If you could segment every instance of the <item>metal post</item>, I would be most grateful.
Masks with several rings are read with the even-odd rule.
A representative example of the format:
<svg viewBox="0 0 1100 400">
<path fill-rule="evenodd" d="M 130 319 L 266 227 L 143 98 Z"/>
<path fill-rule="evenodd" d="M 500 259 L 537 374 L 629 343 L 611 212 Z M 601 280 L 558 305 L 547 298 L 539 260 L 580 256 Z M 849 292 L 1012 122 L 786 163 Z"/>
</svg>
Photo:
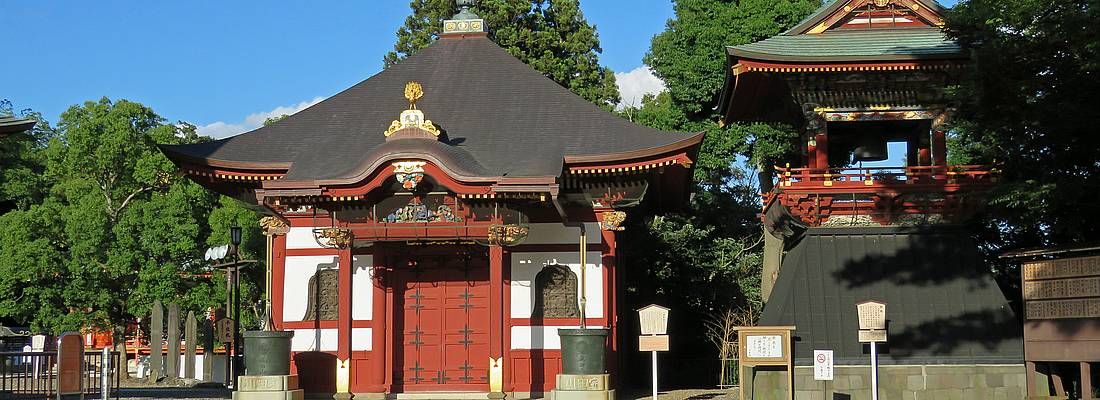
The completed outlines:
<svg viewBox="0 0 1100 400">
<path fill-rule="evenodd" d="M 233 293 L 233 278 L 231 266 L 226 266 L 226 273 L 227 282 L 226 291 L 227 295 L 226 302 L 225 314 L 224 318 L 230 318 L 233 303 L 232 299 Z M 225 343 L 225 368 L 224 375 L 225 383 L 227 388 L 232 388 L 233 383 L 232 376 L 232 368 L 231 345 L 230 343 Z"/>
<path fill-rule="evenodd" d="M 240 291 L 240 261 L 239 252 L 235 249 L 235 271 L 234 280 L 235 282 L 233 336 L 234 334 L 233 351 L 233 384 L 234 390 L 237 390 L 238 377 L 241 375 L 240 344 Z"/>
<path fill-rule="evenodd" d="M 102 349 L 101 365 L 100 370 L 101 400 L 108 400 L 110 396 L 110 388 L 111 390 L 110 379 L 111 374 L 110 371 L 110 362 L 111 354 L 109 346 Z"/>
<path fill-rule="evenodd" d="M 870 343 L 871 365 L 871 376 L 872 396 L 872 400 L 878 400 L 878 389 L 877 366 L 878 368 L 877 359 L 877 343 L 873 341 Z"/>
<path fill-rule="evenodd" d="M 657 400 L 658 394 L 658 374 L 657 351 L 651 351 L 652 363 L 652 399 Z"/>
<path fill-rule="evenodd" d="M 586 225 L 582 222 L 580 225 L 580 242 L 579 246 L 580 252 L 580 298 L 579 302 L 580 322 L 580 329 L 587 329 L 586 318 L 586 305 L 587 301 L 586 296 L 586 289 L 587 243 Z"/>
</svg>

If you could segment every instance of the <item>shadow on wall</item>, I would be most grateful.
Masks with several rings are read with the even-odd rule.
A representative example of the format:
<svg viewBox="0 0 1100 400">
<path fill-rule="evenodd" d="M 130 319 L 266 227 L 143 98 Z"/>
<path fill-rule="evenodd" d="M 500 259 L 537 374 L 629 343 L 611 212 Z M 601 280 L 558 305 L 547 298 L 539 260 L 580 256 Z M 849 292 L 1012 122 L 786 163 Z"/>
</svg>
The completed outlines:
<svg viewBox="0 0 1100 400">
<path fill-rule="evenodd" d="M 988 269 L 984 268 L 976 250 L 976 244 L 962 233 L 948 234 L 928 234 L 878 235 L 864 243 L 866 247 L 858 249 L 853 246 L 852 252 L 864 252 L 863 257 L 854 257 L 833 274 L 838 281 L 843 282 L 851 289 L 885 281 L 897 285 L 916 285 L 920 286 L 939 285 L 956 281 L 965 281 L 971 290 L 982 289 L 994 283 Z"/>
<path fill-rule="evenodd" d="M 332 354 L 321 352 L 305 352 L 294 355 L 294 362 L 296 366 L 300 384 L 305 393 L 316 394 L 332 394 L 336 392 L 336 378 L 335 374 L 337 363 L 337 357 Z"/>
<path fill-rule="evenodd" d="M 952 354 L 956 348 L 965 343 L 973 343 L 990 353 L 1000 349 L 1002 343 L 1009 340 L 1018 340 L 1021 335 L 1021 329 L 1013 315 L 1005 310 L 987 310 L 967 312 L 949 317 L 931 319 L 905 328 L 890 334 L 890 340 L 899 343 L 905 343 L 906 347 L 894 347 L 891 355 L 897 357 L 906 357 L 912 355 L 911 349 L 923 349 L 931 354 L 940 355 Z"/>
</svg>

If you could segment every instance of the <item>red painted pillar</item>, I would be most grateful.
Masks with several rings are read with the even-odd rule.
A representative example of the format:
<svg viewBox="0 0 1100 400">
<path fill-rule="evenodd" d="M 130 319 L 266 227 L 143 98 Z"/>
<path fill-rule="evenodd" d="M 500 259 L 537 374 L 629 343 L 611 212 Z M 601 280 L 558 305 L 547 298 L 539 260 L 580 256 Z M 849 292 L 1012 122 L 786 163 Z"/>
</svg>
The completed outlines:
<svg viewBox="0 0 1100 400">
<path fill-rule="evenodd" d="M 371 371 L 370 375 L 371 379 L 370 392 L 381 393 L 386 391 L 386 368 L 387 346 L 386 339 L 387 329 L 386 325 L 388 309 L 386 287 L 388 282 L 382 255 L 376 250 L 373 257 L 372 302 L 372 349 L 370 357 Z"/>
<path fill-rule="evenodd" d="M 272 306 L 272 319 L 276 330 L 283 330 L 284 320 L 283 314 L 285 294 L 284 293 L 286 245 L 286 235 L 274 235 L 272 254 L 272 292 L 271 296 Z"/>
<path fill-rule="evenodd" d="M 829 168 L 828 151 L 828 137 L 826 131 L 823 129 L 815 133 L 816 148 L 815 155 L 815 168 L 824 169 Z"/>
<path fill-rule="evenodd" d="M 489 307 L 490 319 L 490 330 L 489 335 L 490 345 L 489 356 L 494 359 L 503 358 L 504 353 L 503 346 L 503 332 L 504 302 L 504 249 L 497 244 L 489 247 L 490 297 Z M 503 360 L 502 373 L 508 370 L 507 360 Z"/>
<path fill-rule="evenodd" d="M 947 154 L 946 133 L 941 130 L 936 130 L 932 132 L 932 150 L 933 166 L 946 166 L 947 164 L 946 160 Z"/>
<path fill-rule="evenodd" d="M 619 334 L 618 285 L 617 271 L 616 236 L 615 231 L 601 230 L 602 237 L 605 247 L 601 261 L 605 274 L 604 294 L 605 306 L 605 316 L 610 331 L 609 346 L 609 351 L 607 362 L 612 379 L 615 383 L 619 374 L 620 355 L 619 348 L 620 339 Z"/>
<path fill-rule="evenodd" d="M 354 270 L 352 252 L 350 248 L 339 249 L 338 274 L 338 311 L 337 330 L 338 336 L 337 357 L 341 360 L 346 360 L 350 358 L 351 344 L 351 336 L 352 316 L 351 311 L 352 289 L 352 274 Z"/>
</svg>

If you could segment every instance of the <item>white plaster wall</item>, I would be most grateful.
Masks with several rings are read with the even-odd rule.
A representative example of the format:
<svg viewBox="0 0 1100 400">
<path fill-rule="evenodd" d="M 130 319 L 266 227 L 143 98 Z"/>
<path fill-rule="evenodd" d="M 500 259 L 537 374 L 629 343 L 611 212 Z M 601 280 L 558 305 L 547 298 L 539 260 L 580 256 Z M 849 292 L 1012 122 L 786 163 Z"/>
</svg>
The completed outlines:
<svg viewBox="0 0 1100 400">
<path fill-rule="evenodd" d="M 291 344 L 292 350 L 297 352 L 308 351 L 337 351 L 338 341 L 338 333 L 337 329 L 295 329 Z M 320 343 L 318 343 L 318 330 L 319 334 Z"/>
<path fill-rule="evenodd" d="M 286 249 L 311 249 L 322 248 L 315 239 L 312 231 L 313 227 L 292 227 L 288 232 L 286 236 Z"/>
<path fill-rule="evenodd" d="M 544 266 L 552 264 L 566 265 L 578 277 L 578 288 L 580 284 L 580 267 L 579 254 L 575 252 L 520 252 L 511 254 L 510 313 L 511 318 L 531 318 L 535 294 L 533 283 L 536 275 Z M 586 291 L 587 303 L 585 308 L 586 316 L 590 318 L 600 318 L 604 316 L 603 289 L 603 269 L 600 252 L 587 252 Z M 579 296 L 578 292 L 577 299 L 579 305 Z"/>
<path fill-rule="evenodd" d="M 558 335 L 558 329 L 576 329 L 580 327 L 576 326 L 513 326 L 511 329 L 511 349 L 536 349 L 559 350 L 561 347 L 560 338 Z M 604 328 L 601 326 L 590 326 L 587 328 Z"/>
<path fill-rule="evenodd" d="M 302 321 L 305 316 L 308 304 L 309 286 L 309 280 L 316 273 L 318 264 L 338 262 L 338 256 L 287 256 L 285 262 L 283 293 L 283 322 Z"/>
<path fill-rule="evenodd" d="M 373 256 L 369 255 L 357 255 L 353 257 L 353 263 L 354 269 L 352 277 L 352 320 L 371 320 L 373 311 L 373 300 L 374 290 L 372 278 L 373 276 Z"/>
<path fill-rule="evenodd" d="M 373 339 L 372 332 L 372 328 L 353 328 L 351 331 L 351 349 L 354 351 L 368 351 L 372 350 L 372 343 Z"/>
<path fill-rule="evenodd" d="M 579 244 L 579 227 L 574 227 L 566 226 L 560 223 L 535 223 L 530 225 L 528 235 L 522 244 Z M 585 241 L 590 244 L 600 244 L 602 239 L 599 223 L 585 223 L 587 236 Z"/>
</svg>

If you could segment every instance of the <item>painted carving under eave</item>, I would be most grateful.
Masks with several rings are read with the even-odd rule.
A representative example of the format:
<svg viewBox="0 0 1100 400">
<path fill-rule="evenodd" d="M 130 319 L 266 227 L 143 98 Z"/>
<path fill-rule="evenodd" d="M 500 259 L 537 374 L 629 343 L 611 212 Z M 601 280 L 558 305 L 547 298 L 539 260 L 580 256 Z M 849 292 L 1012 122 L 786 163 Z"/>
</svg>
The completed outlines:
<svg viewBox="0 0 1100 400">
<path fill-rule="evenodd" d="M 528 236 L 529 230 L 529 226 L 511 224 L 505 225 L 494 225 L 490 226 L 487 239 L 490 245 L 512 246 L 517 245 L 523 241 Z"/>
<path fill-rule="evenodd" d="M 420 161 L 403 161 L 393 163 L 395 177 L 405 190 L 414 191 L 418 185 L 424 178 L 424 166 L 427 163 Z"/>
<path fill-rule="evenodd" d="M 260 219 L 259 223 L 262 229 L 264 235 L 270 236 L 286 234 L 289 230 L 289 226 L 285 222 L 278 218 L 273 216 L 267 216 Z"/>
<path fill-rule="evenodd" d="M 601 229 L 605 231 L 622 231 L 626 228 L 621 225 L 625 222 L 626 216 L 626 212 L 622 211 L 606 211 L 601 214 L 602 218 L 600 222 Z"/>
<path fill-rule="evenodd" d="M 423 204 L 411 203 L 396 210 L 385 218 L 385 222 L 392 223 L 415 223 L 438 222 L 461 222 L 462 218 L 457 216 L 449 206 L 445 205 L 440 205 L 433 210 Z"/>
</svg>

